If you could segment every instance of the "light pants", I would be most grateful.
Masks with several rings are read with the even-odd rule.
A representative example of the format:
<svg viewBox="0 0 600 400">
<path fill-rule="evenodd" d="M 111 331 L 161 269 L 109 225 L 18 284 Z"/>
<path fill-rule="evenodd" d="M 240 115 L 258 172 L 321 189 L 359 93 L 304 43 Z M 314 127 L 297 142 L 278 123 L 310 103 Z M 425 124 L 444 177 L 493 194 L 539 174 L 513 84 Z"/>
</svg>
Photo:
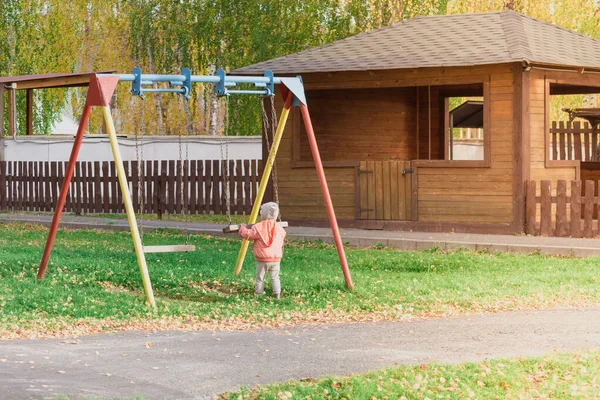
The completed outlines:
<svg viewBox="0 0 600 400">
<path fill-rule="evenodd" d="M 280 281 L 279 277 L 280 267 L 280 262 L 263 262 L 257 261 L 256 271 L 255 290 L 256 294 L 264 294 L 264 278 L 266 273 L 268 273 L 270 277 L 274 296 L 275 295 L 280 294 Z"/>
</svg>

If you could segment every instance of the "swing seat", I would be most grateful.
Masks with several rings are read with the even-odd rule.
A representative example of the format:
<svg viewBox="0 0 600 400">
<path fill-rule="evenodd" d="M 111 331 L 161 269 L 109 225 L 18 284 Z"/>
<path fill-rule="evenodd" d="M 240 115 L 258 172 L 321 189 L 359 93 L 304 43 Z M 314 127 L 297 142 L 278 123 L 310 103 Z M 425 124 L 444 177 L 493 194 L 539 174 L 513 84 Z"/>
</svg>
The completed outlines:
<svg viewBox="0 0 600 400">
<path fill-rule="evenodd" d="M 234 233 L 238 232 L 240 228 L 240 224 L 233 224 L 231 225 L 226 226 L 228 227 L 223 228 L 223 233 Z M 288 226 L 288 222 L 286 221 L 279 221 L 277 224 L 283 228 L 287 228 Z M 250 227 L 249 228 L 253 226 L 253 224 L 250 224 L 246 226 Z"/>
<path fill-rule="evenodd" d="M 195 245 L 158 245 L 156 246 L 142 246 L 143 252 L 146 253 L 157 253 L 178 252 L 191 252 L 196 250 Z"/>
</svg>

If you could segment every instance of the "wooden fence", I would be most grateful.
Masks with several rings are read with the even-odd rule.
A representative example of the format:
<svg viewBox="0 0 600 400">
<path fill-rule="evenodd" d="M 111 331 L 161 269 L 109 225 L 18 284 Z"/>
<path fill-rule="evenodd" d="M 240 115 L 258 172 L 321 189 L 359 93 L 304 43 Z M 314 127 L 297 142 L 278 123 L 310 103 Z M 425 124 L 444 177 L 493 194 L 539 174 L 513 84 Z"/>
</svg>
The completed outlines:
<svg viewBox="0 0 600 400">
<path fill-rule="evenodd" d="M 550 132 L 551 146 L 551 160 L 558 160 L 600 161 L 600 155 L 598 151 L 598 139 L 599 129 L 591 127 L 586 121 L 583 125 L 580 121 L 567 122 L 561 121 L 552 121 Z"/>
<path fill-rule="evenodd" d="M 599 236 L 598 212 L 600 208 L 598 192 L 600 181 L 573 181 L 558 180 L 556 184 L 556 195 L 552 195 L 552 183 L 548 180 L 542 180 L 539 185 L 540 190 L 537 196 L 537 181 L 526 181 L 526 233 L 534 235 L 567 237 L 588 238 Z M 568 186 L 570 186 L 570 195 L 568 195 Z"/>
<path fill-rule="evenodd" d="M 229 174 L 224 160 L 191 160 L 187 161 L 163 160 L 162 161 L 124 162 L 127 177 L 135 211 L 161 215 L 165 213 L 202 214 L 225 214 L 227 210 L 227 196 L 230 201 L 231 214 L 249 214 L 258 188 L 261 170 L 261 160 L 229 160 Z M 67 164 L 66 162 L 5 162 L 0 162 L 0 210 L 53 211 Z M 114 162 L 77 162 L 64 211 L 81 214 L 92 213 L 124 213 L 123 200 L 116 173 Z M 229 197 L 227 193 L 227 182 L 229 182 Z"/>
</svg>

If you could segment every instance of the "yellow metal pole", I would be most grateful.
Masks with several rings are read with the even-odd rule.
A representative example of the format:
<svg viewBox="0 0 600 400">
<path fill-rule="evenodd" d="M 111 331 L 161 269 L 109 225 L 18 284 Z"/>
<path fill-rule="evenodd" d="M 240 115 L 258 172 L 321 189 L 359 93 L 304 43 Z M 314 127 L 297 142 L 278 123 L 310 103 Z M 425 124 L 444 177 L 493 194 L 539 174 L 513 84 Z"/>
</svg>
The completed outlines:
<svg viewBox="0 0 600 400">
<path fill-rule="evenodd" d="M 132 237 L 145 292 L 147 301 L 154 309 L 156 306 L 151 283 L 147 267 L 140 236 L 138 229 L 134 210 L 132 205 L 131 198 L 119 148 L 114 125 L 110 110 L 108 106 L 102 106 L 105 122 L 116 167 L 119 182 Z"/>
<path fill-rule="evenodd" d="M 289 93 L 284 105 L 274 137 L 270 152 L 261 179 L 257 195 L 254 201 L 253 207 L 249 219 L 249 224 L 253 224 L 256 222 L 262 201 L 266 190 L 278 149 L 289 114 L 293 97 L 292 93 Z M 240 272 L 249 246 L 249 242 L 247 239 L 243 239 L 234 270 L 234 275 L 238 275 Z"/>
</svg>

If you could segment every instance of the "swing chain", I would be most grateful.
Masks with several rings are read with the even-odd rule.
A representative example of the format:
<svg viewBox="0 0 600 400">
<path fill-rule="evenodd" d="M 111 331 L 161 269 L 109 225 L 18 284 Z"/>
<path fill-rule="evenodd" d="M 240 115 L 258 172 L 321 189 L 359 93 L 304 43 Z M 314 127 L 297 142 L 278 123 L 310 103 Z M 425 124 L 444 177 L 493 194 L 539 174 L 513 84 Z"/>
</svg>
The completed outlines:
<svg viewBox="0 0 600 400">
<path fill-rule="evenodd" d="M 277 116 L 275 110 L 274 100 L 274 96 L 269 96 L 270 100 L 270 105 L 271 111 L 270 120 L 266 111 L 264 102 L 261 101 L 262 110 L 263 118 L 263 122 L 265 134 L 265 142 L 267 149 L 267 151 L 270 155 L 271 148 L 271 144 L 269 139 L 269 135 L 272 135 L 274 137 L 277 124 Z M 277 173 L 276 162 L 274 162 L 272 168 L 273 192 L 274 201 L 279 205 L 278 186 L 278 182 Z M 281 219 L 281 213 L 278 218 Z"/>
<path fill-rule="evenodd" d="M 139 216 L 137 220 L 138 224 L 138 230 L 140 234 L 140 238 L 143 243 L 144 232 L 143 225 L 144 199 L 145 175 L 143 171 L 143 145 L 144 144 L 140 145 L 140 137 L 143 133 L 144 111 L 143 105 L 142 104 L 141 115 L 141 123 L 140 130 L 136 131 L 135 138 L 135 143 L 137 166 L 137 176 L 139 211 L 138 209 Z"/>
<path fill-rule="evenodd" d="M 224 96 L 225 100 L 225 104 L 224 127 L 222 134 L 220 136 L 221 163 L 222 175 L 223 179 L 222 186 L 225 191 L 226 208 L 226 212 L 229 224 L 232 225 L 231 212 L 230 186 L 229 177 L 229 145 L 228 141 L 222 136 L 228 136 L 229 126 L 229 96 Z M 224 158 L 223 149 L 225 146 L 225 160 Z"/>
</svg>

